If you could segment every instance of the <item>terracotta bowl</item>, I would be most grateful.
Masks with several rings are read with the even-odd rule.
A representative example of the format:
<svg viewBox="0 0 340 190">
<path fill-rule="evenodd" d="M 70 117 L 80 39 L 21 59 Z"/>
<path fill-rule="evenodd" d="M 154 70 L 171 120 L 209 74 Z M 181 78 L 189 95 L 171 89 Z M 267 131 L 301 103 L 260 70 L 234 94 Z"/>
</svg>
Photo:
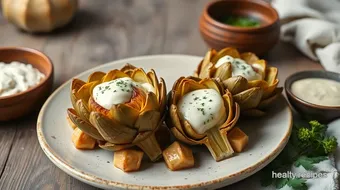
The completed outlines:
<svg viewBox="0 0 340 190">
<path fill-rule="evenodd" d="M 258 55 L 262 55 L 269 51 L 279 40 L 280 32 L 280 28 L 279 17 L 275 9 L 270 4 L 260 0 L 224 0 L 220 1 L 214 1 L 208 4 L 204 9 L 199 22 L 199 28 L 204 41 L 212 48 L 219 50 L 226 47 L 232 47 L 236 48 L 242 52 L 250 51 Z M 256 27 L 239 27 L 225 24 L 219 21 L 223 18 L 231 15 L 244 16 L 254 18 L 260 22 L 260 26 Z"/>
<path fill-rule="evenodd" d="M 52 88 L 53 82 L 53 67 L 52 63 L 48 57 L 42 53 L 36 50 L 28 48 L 20 47 L 2 47 L 0 50 L 0 62 L 11 63 L 9 62 L 15 61 L 30 64 L 44 74 L 45 74 L 45 78 L 37 85 L 28 89 L 28 90 L 9 96 L 0 97 L 0 121 L 6 121 L 18 118 L 36 110 L 39 109 L 42 104 L 49 94 Z"/>
<path fill-rule="evenodd" d="M 296 111 L 300 114 L 305 118 L 309 120 L 318 120 L 326 123 L 338 118 L 340 118 L 340 106 L 325 106 L 313 104 L 305 101 L 295 96 L 291 91 L 291 87 L 294 82 L 301 79 L 310 78 L 321 78 L 334 80 L 340 82 L 340 74 L 332 72 L 324 71 L 301 71 L 303 72 L 298 72 L 288 77 L 285 82 L 285 88 L 286 94 L 290 103 Z"/>
</svg>

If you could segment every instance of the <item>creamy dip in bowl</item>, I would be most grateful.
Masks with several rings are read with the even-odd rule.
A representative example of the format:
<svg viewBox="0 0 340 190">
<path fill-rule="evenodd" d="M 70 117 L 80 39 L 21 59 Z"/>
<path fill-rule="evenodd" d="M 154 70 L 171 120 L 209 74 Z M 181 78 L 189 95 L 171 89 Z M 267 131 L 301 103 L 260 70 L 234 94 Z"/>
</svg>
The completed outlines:
<svg viewBox="0 0 340 190">
<path fill-rule="evenodd" d="M 324 122 L 328 122 L 338 118 L 340 118 L 340 74 L 332 72 L 324 71 L 301 71 L 303 72 L 298 72 L 288 77 L 285 82 L 285 89 L 287 97 L 289 101 L 292 106 L 299 114 L 308 119 L 318 120 Z"/>
<path fill-rule="evenodd" d="M 38 110 L 44 102 L 52 89 L 53 83 L 53 64 L 47 56 L 36 50 L 23 47 L 2 47 L 0 50 L 0 62 L 6 64 L 1 64 L 0 73 L 0 121 L 6 121 L 15 119 Z M 12 64 L 12 62 L 19 62 L 23 64 Z"/>
<path fill-rule="evenodd" d="M 26 64 L 15 61 L 8 63 L 0 62 L 0 97 L 8 96 L 13 95 L 17 93 L 25 91 L 30 88 L 40 83 L 41 81 L 45 76 L 45 75 L 35 68 L 33 68 L 31 64 Z"/>
</svg>

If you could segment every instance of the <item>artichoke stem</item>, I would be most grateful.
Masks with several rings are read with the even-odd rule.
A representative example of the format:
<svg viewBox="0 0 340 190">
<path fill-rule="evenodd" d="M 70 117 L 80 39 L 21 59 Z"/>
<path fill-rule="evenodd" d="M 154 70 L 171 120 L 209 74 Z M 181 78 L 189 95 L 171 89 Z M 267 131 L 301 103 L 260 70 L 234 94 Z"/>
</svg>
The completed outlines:
<svg viewBox="0 0 340 190">
<path fill-rule="evenodd" d="M 152 162 L 154 162 L 161 158 L 162 154 L 162 150 L 161 150 L 160 146 L 155 137 L 155 134 L 153 133 L 147 138 L 146 139 L 139 142 L 136 145 L 144 151 L 148 156 Z"/>
<path fill-rule="evenodd" d="M 226 136 L 228 135 L 224 134 L 226 135 L 221 134 L 221 132 L 218 127 L 214 127 L 207 131 L 206 133 L 208 140 L 205 144 L 208 148 L 210 152 L 216 161 L 220 161 L 229 157 L 233 155 L 234 152 Z"/>
</svg>

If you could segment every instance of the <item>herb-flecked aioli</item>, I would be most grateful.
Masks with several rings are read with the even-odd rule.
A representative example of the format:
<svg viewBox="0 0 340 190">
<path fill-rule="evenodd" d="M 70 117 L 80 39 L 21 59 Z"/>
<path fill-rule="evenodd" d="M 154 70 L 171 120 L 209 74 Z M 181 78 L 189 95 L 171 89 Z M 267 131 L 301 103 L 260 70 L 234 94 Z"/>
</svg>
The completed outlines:
<svg viewBox="0 0 340 190">
<path fill-rule="evenodd" d="M 220 58 L 216 63 L 215 67 L 217 68 L 221 66 L 223 64 L 227 62 L 231 63 L 232 69 L 232 76 L 242 76 L 249 80 L 261 80 L 262 78 L 261 74 L 257 73 L 252 66 L 248 64 L 243 60 L 238 58 L 234 58 L 228 55 L 225 56 Z M 253 66 L 256 67 L 256 64 Z"/>
<path fill-rule="evenodd" d="M 139 83 L 134 81 L 130 78 L 126 77 L 122 78 L 121 78 L 106 82 L 100 84 L 96 86 L 93 90 L 93 97 L 96 103 L 97 103 L 101 106 L 106 109 L 110 109 L 113 105 L 115 105 L 128 102 L 131 100 L 134 88 L 139 88 L 145 91 L 146 92 L 154 92 L 154 89 L 152 85 L 148 83 Z"/>
<path fill-rule="evenodd" d="M 220 94 L 216 90 L 210 89 L 199 89 L 201 90 L 196 90 L 189 93 L 183 96 L 181 100 L 178 102 L 178 106 L 180 114 L 183 119 L 188 121 L 192 127 L 197 133 L 202 134 L 206 131 L 215 126 L 223 123 L 226 116 L 226 110 L 225 112 L 224 102 Z"/>
</svg>

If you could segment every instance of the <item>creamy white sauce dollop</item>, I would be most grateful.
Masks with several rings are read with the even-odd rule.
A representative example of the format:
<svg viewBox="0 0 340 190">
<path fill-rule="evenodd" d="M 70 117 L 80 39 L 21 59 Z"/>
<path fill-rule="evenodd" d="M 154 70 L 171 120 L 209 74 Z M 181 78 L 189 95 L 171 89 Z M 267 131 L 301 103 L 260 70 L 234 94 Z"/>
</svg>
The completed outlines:
<svg viewBox="0 0 340 190">
<path fill-rule="evenodd" d="M 8 96 L 25 91 L 29 88 L 34 86 L 38 84 L 45 76 L 45 75 L 40 72 L 36 69 L 31 66 L 33 65 L 16 62 L 12 62 L 8 64 L 6 64 L 2 62 L 0 62 L 0 97 L 7 96 Z"/>
<path fill-rule="evenodd" d="M 199 89 L 201 90 L 196 90 L 184 95 L 177 104 L 181 118 L 188 121 L 192 127 L 198 134 L 202 134 L 211 128 L 219 125 L 223 124 L 226 118 L 226 111 L 224 106 L 224 102 L 220 94 L 216 90 L 210 89 Z"/>
<path fill-rule="evenodd" d="M 308 102 L 319 105 L 328 106 L 340 106 L 340 83 L 336 81 L 327 79 L 315 78 L 306 78 L 308 79 L 303 79 L 295 81 L 292 85 L 291 88 L 292 93 L 299 98 Z"/>
<path fill-rule="evenodd" d="M 96 86 L 93 90 L 92 94 L 95 101 L 97 103 L 101 106 L 106 109 L 111 109 L 112 106 L 115 105 L 128 102 L 131 100 L 133 93 L 133 89 L 135 88 L 139 88 L 145 91 L 146 92 L 155 92 L 154 88 L 151 84 L 147 83 L 140 83 L 133 81 L 131 78 L 127 77 L 123 77 L 125 78 L 121 78 L 102 83 Z"/>
<path fill-rule="evenodd" d="M 261 80 L 262 78 L 261 74 L 257 73 L 252 66 L 248 64 L 243 60 L 238 58 L 234 58 L 228 55 L 223 57 L 222 57 L 216 62 L 215 67 L 217 68 L 227 62 L 231 63 L 232 69 L 232 76 L 242 76 L 248 80 Z M 256 69 L 255 65 L 254 66 Z"/>
</svg>

